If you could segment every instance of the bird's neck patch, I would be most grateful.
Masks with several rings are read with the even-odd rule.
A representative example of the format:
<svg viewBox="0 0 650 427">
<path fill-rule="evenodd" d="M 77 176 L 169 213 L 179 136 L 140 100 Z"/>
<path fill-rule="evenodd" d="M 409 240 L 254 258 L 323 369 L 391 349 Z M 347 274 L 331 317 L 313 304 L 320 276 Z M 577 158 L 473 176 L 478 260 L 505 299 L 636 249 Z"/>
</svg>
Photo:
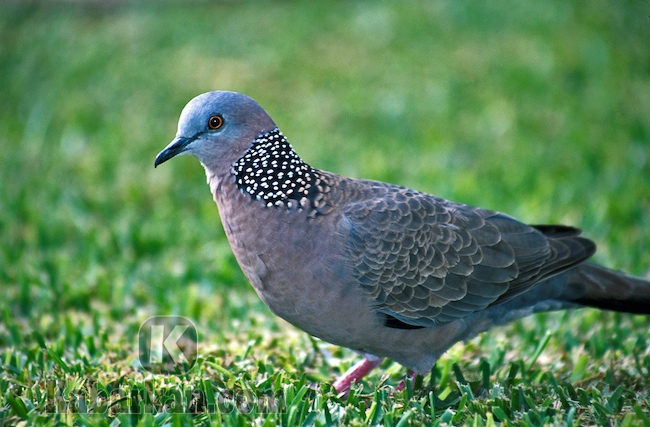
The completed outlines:
<svg viewBox="0 0 650 427">
<path fill-rule="evenodd" d="M 323 191 L 321 173 L 304 162 L 297 154 L 281 132 L 276 128 L 257 137 L 243 156 L 232 165 L 231 170 L 239 190 L 257 200 L 265 203 L 267 207 L 276 206 L 302 209 L 315 206 L 317 199 L 322 199 L 319 195 Z"/>
</svg>

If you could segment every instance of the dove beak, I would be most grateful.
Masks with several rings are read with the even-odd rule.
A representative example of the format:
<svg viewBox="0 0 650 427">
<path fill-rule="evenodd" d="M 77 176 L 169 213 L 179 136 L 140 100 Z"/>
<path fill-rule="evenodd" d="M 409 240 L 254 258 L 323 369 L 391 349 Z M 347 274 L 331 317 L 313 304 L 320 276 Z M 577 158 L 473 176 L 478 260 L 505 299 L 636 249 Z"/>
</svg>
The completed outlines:
<svg viewBox="0 0 650 427">
<path fill-rule="evenodd" d="M 154 168 L 166 161 L 187 150 L 188 145 L 192 142 L 198 138 L 198 134 L 188 137 L 178 136 L 166 147 L 155 157 Z"/>
</svg>

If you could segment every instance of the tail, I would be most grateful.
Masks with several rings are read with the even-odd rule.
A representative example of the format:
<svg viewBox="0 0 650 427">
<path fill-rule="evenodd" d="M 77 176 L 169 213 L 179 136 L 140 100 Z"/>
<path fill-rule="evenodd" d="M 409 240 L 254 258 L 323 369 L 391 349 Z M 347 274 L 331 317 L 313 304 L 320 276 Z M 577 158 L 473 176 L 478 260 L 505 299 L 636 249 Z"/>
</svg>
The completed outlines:
<svg viewBox="0 0 650 427">
<path fill-rule="evenodd" d="M 572 302 L 583 305 L 603 309 L 629 313 L 650 315 L 650 281 L 631 276 L 623 273 L 607 269 L 592 263 L 582 263 L 570 271 L 569 285 L 576 297 L 571 298 Z"/>
</svg>

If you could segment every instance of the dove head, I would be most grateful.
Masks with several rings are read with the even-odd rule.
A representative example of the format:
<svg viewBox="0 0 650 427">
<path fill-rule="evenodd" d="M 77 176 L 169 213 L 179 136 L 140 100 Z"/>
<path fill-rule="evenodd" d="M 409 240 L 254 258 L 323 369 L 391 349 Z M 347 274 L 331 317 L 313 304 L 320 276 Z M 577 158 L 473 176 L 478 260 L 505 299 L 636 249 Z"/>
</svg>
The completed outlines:
<svg viewBox="0 0 650 427">
<path fill-rule="evenodd" d="M 251 98 L 241 94 L 233 92 L 216 91 L 202 94 L 191 100 L 184 108 L 180 116 L 176 137 L 168 146 L 159 153 L 155 160 L 154 167 L 179 154 L 186 153 L 193 155 L 199 159 L 208 172 L 219 175 L 225 173 L 236 160 L 242 157 L 250 145 L 260 134 L 273 130 L 276 126 L 264 109 Z"/>
</svg>

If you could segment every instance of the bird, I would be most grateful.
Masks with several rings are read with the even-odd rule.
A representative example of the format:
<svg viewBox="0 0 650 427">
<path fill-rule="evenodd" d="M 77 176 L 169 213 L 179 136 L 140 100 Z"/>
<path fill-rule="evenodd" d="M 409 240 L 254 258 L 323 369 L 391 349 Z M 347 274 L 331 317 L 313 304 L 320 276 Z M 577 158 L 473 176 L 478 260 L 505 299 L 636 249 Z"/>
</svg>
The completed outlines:
<svg viewBox="0 0 650 427">
<path fill-rule="evenodd" d="M 401 186 L 370 180 L 349 178 L 312 167 L 302 160 L 267 112 L 253 99 L 237 92 L 215 91 L 197 95 L 182 109 L 175 138 L 155 157 L 154 168 L 182 153 L 195 156 L 205 169 L 207 180 L 231 248 L 248 281 L 272 312 L 296 327 L 329 343 L 354 350 L 363 357 L 331 385 L 341 396 L 386 358 L 407 367 L 412 375 L 429 373 L 439 357 L 453 345 L 490 329 L 538 312 L 587 307 L 650 315 L 650 282 L 587 261 L 597 251 L 594 242 L 581 236 L 581 229 L 563 225 L 528 225 L 500 212 L 455 202 Z"/>
</svg>

